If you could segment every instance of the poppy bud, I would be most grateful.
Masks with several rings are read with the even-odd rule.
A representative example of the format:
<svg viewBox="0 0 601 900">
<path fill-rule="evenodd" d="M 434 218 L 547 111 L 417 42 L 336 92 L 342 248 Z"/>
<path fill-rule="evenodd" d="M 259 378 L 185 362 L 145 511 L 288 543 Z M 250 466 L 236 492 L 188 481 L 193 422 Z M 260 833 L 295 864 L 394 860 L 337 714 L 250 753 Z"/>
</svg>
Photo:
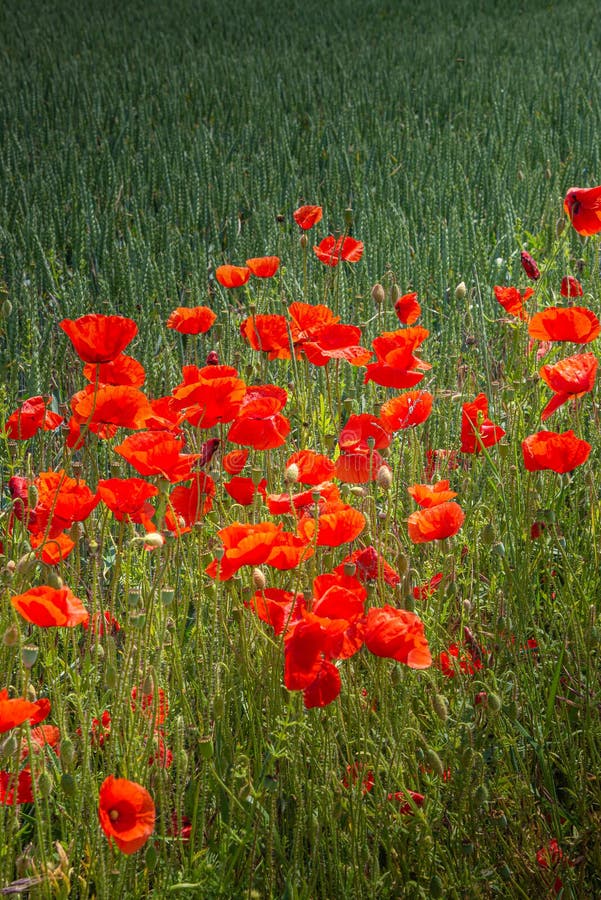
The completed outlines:
<svg viewBox="0 0 601 900">
<path fill-rule="evenodd" d="M 6 297 L 0 306 L 0 316 L 3 318 L 8 318 L 12 311 L 12 305 L 9 299 Z"/>
<path fill-rule="evenodd" d="M 558 239 L 561 236 L 566 226 L 566 222 L 564 218 L 560 218 L 556 221 L 555 230 L 555 234 Z"/>
<path fill-rule="evenodd" d="M 252 574 L 252 579 L 254 586 L 257 591 L 261 591 L 265 590 L 267 584 L 265 574 L 259 567 L 254 567 Z"/>
<path fill-rule="evenodd" d="M 61 739 L 60 746 L 60 756 L 63 766 L 69 767 L 75 762 L 75 752 L 73 743 L 70 738 Z"/>
<path fill-rule="evenodd" d="M 459 300 L 463 300 L 466 296 L 467 292 L 467 288 L 465 282 L 461 281 L 456 287 L 454 293 L 455 299 Z"/>
<path fill-rule="evenodd" d="M 74 778 L 72 774 L 67 773 L 63 773 L 61 777 L 61 789 L 66 796 L 75 796 L 76 792 L 76 783 Z"/>
<path fill-rule="evenodd" d="M 62 579 L 55 570 L 51 570 L 48 574 L 46 578 L 46 583 L 51 587 L 60 590 L 64 587 L 64 583 Z"/>
<path fill-rule="evenodd" d="M 344 210 L 344 217 L 345 225 L 349 228 L 352 226 L 354 218 L 353 210 L 350 206 Z"/>
<path fill-rule="evenodd" d="M 467 617 L 471 613 L 473 606 L 472 602 L 467 598 L 465 598 L 462 603 L 463 612 Z"/>
<path fill-rule="evenodd" d="M 540 271 L 533 257 L 526 251 L 521 251 L 521 264 L 524 271 L 529 278 L 536 281 L 540 276 Z"/>
<path fill-rule="evenodd" d="M 386 464 L 379 467 L 376 477 L 376 481 L 378 485 L 382 490 L 387 491 L 392 487 L 393 481 L 393 477 L 390 469 Z"/>
<path fill-rule="evenodd" d="M 490 693 L 488 696 L 488 708 L 493 712 L 497 712 L 501 709 L 502 703 L 501 699 L 498 695 L 494 693 Z"/>
<path fill-rule="evenodd" d="M 371 296 L 373 301 L 376 306 L 380 306 L 384 303 L 385 299 L 385 290 L 381 283 L 376 283 L 372 288 L 371 292 Z"/>
<path fill-rule="evenodd" d="M 394 306 L 401 296 L 401 290 L 397 283 L 393 283 L 391 290 L 391 301 Z"/>
<path fill-rule="evenodd" d="M 105 673 L 105 684 L 109 689 L 113 689 L 116 687 L 118 678 L 117 673 L 115 667 L 109 664 L 106 668 Z M 61 752 L 62 750 L 62 743 L 61 745 Z"/>
<path fill-rule="evenodd" d="M 481 537 L 482 541 L 485 546 L 490 546 L 494 543 L 495 537 L 495 529 L 491 523 L 487 523 L 482 529 L 481 533 Z"/>
<path fill-rule="evenodd" d="M 424 754 L 424 758 L 427 766 L 432 769 L 435 774 L 442 778 L 444 771 L 444 767 L 440 756 L 431 748 L 426 748 Z"/>
<path fill-rule="evenodd" d="M 479 784 L 474 795 L 474 799 L 479 806 L 485 806 L 486 803 L 488 803 L 488 789 L 485 784 Z"/>
<path fill-rule="evenodd" d="M 10 758 L 18 751 L 19 745 L 15 734 L 11 732 L 0 745 L 0 758 Z"/>
<path fill-rule="evenodd" d="M 2 641 L 3 645 L 7 647 L 11 647 L 17 645 L 19 640 L 19 631 L 16 625 L 12 624 L 3 634 Z"/>
<path fill-rule="evenodd" d="M 431 877 L 429 887 L 429 895 L 436 900 L 444 896 L 444 886 L 442 881 L 440 877 L 436 874 Z"/>
<path fill-rule="evenodd" d="M 34 509 L 38 502 L 39 496 L 37 487 L 32 484 L 27 487 L 27 499 L 28 505 L 30 509 Z"/>
<path fill-rule="evenodd" d="M 520 181 L 524 181 L 525 179 L 525 175 L 523 171 L 522 170 L 518 170 L 517 175 L 518 180 Z"/>
<path fill-rule="evenodd" d="M 152 549 L 156 549 L 160 548 L 165 544 L 165 540 L 163 536 L 158 532 L 149 532 L 142 539 L 144 542 L 145 547 L 148 547 Z"/>
<path fill-rule="evenodd" d="M 6 565 L 5 569 L 6 573 L 9 577 L 13 577 L 15 573 L 16 569 L 16 562 L 13 560 L 9 560 Z"/>
<path fill-rule="evenodd" d="M 40 796 L 45 799 L 49 797 L 52 791 L 53 784 L 53 780 L 50 774 L 45 770 L 43 770 L 39 777 L 37 786 Z"/>
<path fill-rule="evenodd" d="M 29 574 L 36 564 L 36 558 L 34 552 L 30 552 L 24 555 L 16 562 L 16 572 L 19 574 L 25 575 Z"/>
<path fill-rule="evenodd" d="M 432 699 L 432 706 L 438 718 L 444 723 L 448 717 L 448 706 L 446 698 L 440 694 L 436 694 Z"/>
<path fill-rule="evenodd" d="M 211 350 L 207 355 L 205 363 L 208 366 L 219 366 L 219 358 L 217 353 L 215 350 Z"/>
<path fill-rule="evenodd" d="M 293 463 L 286 468 L 284 475 L 284 482 L 289 485 L 298 483 L 299 477 L 299 469 L 297 464 Z"/>
<path fill-rule="evenodd" d="M 153 844 L 150 844 L 147 849 L 145 855 L 145 863 L 146 867 L 149 872 L 153 872 L 156 866 L 158 858 L 157 850 Z"/>
<path fill-rule="evenodd" d="M 300 245 L 304 251 L 306 249 L 308 244 L 308 240 L 307 235 L 304 233 L 300 235 L 299 241 Z"/>
<path fill-rule="evenodd" d="M 39 651 L 37 647 L 30 645 L 22 647 L 21 655 L 23 666 L 29 671 L 34 665 L 37 659 Z"/>
</svg>

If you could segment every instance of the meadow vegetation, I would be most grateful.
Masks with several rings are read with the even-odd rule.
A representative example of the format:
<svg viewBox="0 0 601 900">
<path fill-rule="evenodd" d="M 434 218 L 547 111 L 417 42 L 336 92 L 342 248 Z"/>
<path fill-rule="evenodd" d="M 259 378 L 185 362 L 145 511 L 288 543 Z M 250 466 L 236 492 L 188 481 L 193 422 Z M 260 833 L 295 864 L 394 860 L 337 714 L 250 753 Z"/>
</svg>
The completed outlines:
<svg viewBox="0 0 601 900">
<path fill-rule="evenodd" d="M 601 706 L 599 596 L 599 408 L 594 391 L 601 272 L 594 196 L 567 191 L 601 184 L 601 24 L 590 2 L 331 3 L 116 2 L 84 6 L 9 1 L 0 8 L 0 357 L 1 493 L 0 518 L 0 895 L 41 897 L 462 897 L 595 896 L 601 893 Z"/>
</svg>

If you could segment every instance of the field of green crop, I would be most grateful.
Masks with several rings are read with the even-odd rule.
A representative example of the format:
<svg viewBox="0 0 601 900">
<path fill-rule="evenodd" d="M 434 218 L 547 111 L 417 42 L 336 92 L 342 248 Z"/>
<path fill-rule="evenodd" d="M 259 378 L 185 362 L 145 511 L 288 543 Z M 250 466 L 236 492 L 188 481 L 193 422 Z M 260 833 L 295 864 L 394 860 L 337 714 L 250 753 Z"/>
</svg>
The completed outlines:
<svg viewBox="0 0 601 900">
<path fill-rule="evenodd" d="M 579 235 L 562 208 L 568 188 L 601 185 L 601 20 L 591 0 L 411 2 L 407 0 L 204 1 L 75 3 L 8 0 L 0 6 L 0 591 L 0 897 L 65 898 L 463 898 L 592 897 L 601 895 L 601 695 L 599 405 L 594 390 L 596 335 L 536 340 L 529 317 L 550 307 L 580 307 L 601 314 L 601 235 Z M 327 305 L 343 324 L 362 329 L 352 344 L 371 350 L 381 334 L 424 327 L 412 361 L 391 366 L 424 377 L 393 387 L 366 378 L 365 364 L 310 358 L 324 333 L 297 328 L 294 303 Z M 139 330 L 126 350 L 146 368 L 143 386 L 107 390 L 101 370 L 82 376 L 82 362 L 113 360 L 104 345 L 92 361 L 60 324 L 91 313 L 132 319 Z M 418 508 L 406 488 L 447 478 L 466 519 L 451 534 L 418 542 L 411 524 Z M 521 442 L 540 431 L 574 432 L 591 453 L 564 471 L 528 471 Z M 183 477 L 118 449 L 148 430 L 158 445 L 179 426 L 185 441 L 174 455 L 199 454 Z M 419 666 L 375 631 L 378 609 L 423 627 L 432 662 Z M 19 597 L 69 588 L 90 616 L 50 624 L 37 608 L 26 618 Z M 132 501 L 134 477 L 145 479 L 151 505 L 116 517 L 100 490 L 107 479 L 121 479 Z M 267 255 L 281 259 L 276 275 L 225 288 L 219 267 Z M 431 394 L 432 414 L 414 428 L 393 419 L 388 405 L 409 388 Z M 320 579 L 366 548 L 394 568 L 397 578 L 348 562 L 324 613 Z M 304 612 L 288 608 L 278 633 L 257 614 L 268 590 L 303 594 Z M 165 325 L 173 309 L 201 306 L 214 310 L 217 322 L 204 334 L 183 334 Z M 329 234 L 363 242 L 360 260 L 325 266 L 312 249 Z M 286 317 L 282 359 L 244 340 L 266 315 Z M 9 418 L 30 397 L 64 419 L 26 435 Z M 539 372 L 569 356 L 593 373 L 587 387 L 558 387 Z M 302 479 L 289 457 L 306 449 L 328 457 L 327 486 Z M 227 455 L 247 447 L 247 499 L 231 495 Z M 521 319 L 497 303 L 494 286 L 535 290 Z M 136 790 L 133 830 L 152 820 L 137 846 L 113 837 Z M 340 678 L 340 695 L 312 703 L 313 662 L 325 680 Z M 398 320 L 394 300 L 416 291 L 422 314 L 416 323 Z M 465 408 L 482 393 L 490 406 L 472 419 L 476 448 L 466 450 Z M 240 396 L 229 402 L 206 357 L 214 350 Z M 321 206 L 324 218 L 304 232 L 292 216 L 303 205 Z M 278 527 L 290 537 L 277 562 L 264 550 Z M 541 278 L 531 281 L 519 261 L 525 249 L 539 263 Z M 239 441 L 227 436 L 245 420 L 244 403 L 257 404 Z M 542 420 L 544 404 L 564 390 L 567 402 Z M 579 280 L 582 297 L 559 292 L 567 275 Z M 284 436 L 258 446 L 266 421 Z M 240 534 L 263 528 L 250 553 Z"/>
</svg>

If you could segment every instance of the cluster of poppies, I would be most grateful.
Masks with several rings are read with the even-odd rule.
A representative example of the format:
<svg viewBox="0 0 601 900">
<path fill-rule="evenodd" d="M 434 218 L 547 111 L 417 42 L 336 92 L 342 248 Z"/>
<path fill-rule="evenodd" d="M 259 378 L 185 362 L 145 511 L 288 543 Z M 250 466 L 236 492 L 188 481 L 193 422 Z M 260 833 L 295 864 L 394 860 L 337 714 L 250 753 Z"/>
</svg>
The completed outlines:
<svg viewBox="0 0 601 900">
<path fill-rule="evenodd" d="M 144 366 L 124 352 L 139 330 L 135 322 L 123 316 L 91 314 L 59 323 L 82 362 L 85 386 L 70 399 L 68 413 L 60 416 L 47 396 L 30 397 L 5 421 L 6 436 L 18 442 L 64 426 L 66 446 L 74 453 L 98 440 L 111 441 L 124 429 L 111 451 L 130 465 L 136 474 L 98 480 L 94 488 L 62 468 L 9 479 L 12 503 L 7 532 L 21 527 L 34 557 L 49 568 L 63 562 L 75 548 L 80 524 L 97 510 L 125 525 L 140 526 L 147 549 L 160 548 L 167 539 L 179 539 L 205 518 L 217 498 L 218 484 L 240 506 L 253 506 L 252 522 L 235 521 L 211 535 L 215 551 L 205 573 L 212 579 L 228 582 L 244 567 L 251 569 L 255 592 L 246 605 L 282 639 L 285 687 L 302 693 L 306 708 L 328 706 L 341 692 L 340 664 L 363 649 L 417 670 L 433 663 L 421 618 L 392 604 L 368 605 L 368 585 L 394 589 L 403 579 L 366 538 L 330 572 L 315 577 L 310 591 L 299 593 L 267 585 L 265 567 L 283 571 L 299 568 L 321 548 L 336 548 L 358 542 L 367 527 L 366 515 L 349 502 L 343 486 L 374 484 L 384 494 L 394 483 L 388 452 L 397 433 L 424 424 L 432 413 L 434 395 L 418 386 L 432 366 L 419 356 L 429 331 L 416 323 L 422 312 L 415 291 L 392 298 L 400 328 L 380 333 L 364 348 L 361 328 L 342 322 L 327 305 L 293 301 L 283 314 L 251 312 L 239 325 L 243 342 L 269 360 L 303 360 L 318 368 L 342 364 L 363 369 L 363 380 L 398 392 L 380 405 L 377 414 L 363 412 L 346 417 L 331 457 L 304 447 L 291 452 L 281 473 L 284 490 L 276 494 L 264 478 L 244 473 L 255 454 L 285 446 L 293 428 L 285 412 L 289 392 L 276 384 L 247 384 L 235 367 L 221 363 L 215 350 L 208 352 L 204 366 L 184 365 L 180 381 L 166 397 L 150 398 L 144 391 Z M 407 537 L 415 545 L 452 538 L 461 528 L 465 517 L 448 480 L 432 481 L 442 461 L 449 472 L 458 467 L 458 454 L 484 455 L 506 435 L 490 417 L 488 398 L 482 392 L 461 407 L 460 448 L 427 450 L 424 482 L 407 488 L 418 509 L 407 518 Z M 535 288 L 494 287 L 495 297 L 508 315 L 525 324 L 544 355 L 557 342 L 588 344 L 599 335 L 600 323 L 591 310 L 570 303 L 584 292 L 575 277 L 565 276 L 559 292 L 567 304 L 551 306 L 531 316 L 526 305 L 536 294 Z M 109 776 L 100 789 L 99 819 L 106 835 L 126 854 L 139 849 L 153 831 L 155 812 L 150 794 L 138 783 Z M 90 612 L 55 573 L 51 584 L 35 585 L 11 598 L 12 606 L 26 622 L 41 627 L 113 628 L 112 612 Z M 592 391 L 599 362 L 590 351 L 541 366 L 540 377 L 553 393 L 540 415 L 544 422 L 562 406 Z M 525 469 L 569 472 L 589 458 L 590 444 L 568 432 L 539 431 L 521 442 Z M 37 728 L 51 708 L 47 700 L 10 699 L 0 692 L 0 732 L 30 724 L 32 740 L 55 747 L 59 732 Z M 569 190 L 564 208 L 581 234 L 601 232 L 601 188 Z M 218 266 L 215 278 L 226 289 L 247 291 L 250 278 L 270 279 L 279 271 L 279 257 L 248 258 L 243 266 Z M 364 244 L 347 234 L 326 237 L 313 247 L 316 258 L 330 268 L 360 260 Z M 208 306 L 178 307 L 169 316 L 166 327 L 191 337 L 208 333 L 218 317 Z M 0 803 L 31 802 L 36 791 L 26 764 L 15 777 L 0 771 Z M 475 672 L 481 658 L 453 645 L 439 663 L 444 672 Z M 323 219 L 321 206 L 301 206 L 293 216 L 303 235 Z M 415 599 L 425 599 L 441 585 L 442 572 L 412 590 Z M 169 765 L 161 727 L 164 717 L 153 724 L 162 765 Z M 535 283 L 541 275 L 536 261 L 524 251 L 521 264 Z M 189 453 L 191 431 L 203 433 L 204 442 Z M 144 710 L 150 701 L 132 693 L 132 702 Z M 110 734 L 110 713 L 106 712 L 102 735 Z"/>
</svg>

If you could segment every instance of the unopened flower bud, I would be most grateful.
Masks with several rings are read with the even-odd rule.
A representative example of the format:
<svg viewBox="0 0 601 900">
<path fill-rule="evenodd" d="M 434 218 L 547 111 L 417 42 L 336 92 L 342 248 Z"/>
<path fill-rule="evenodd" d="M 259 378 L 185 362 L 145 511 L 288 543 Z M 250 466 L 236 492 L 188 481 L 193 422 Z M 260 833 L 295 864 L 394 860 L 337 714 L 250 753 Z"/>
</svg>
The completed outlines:
<svg viewBox="0 0 601 900">
<path fill-rule="evenodd" d="M 454 293 L 455 299 L 461 301 L 466 297 L 467 293 L 467 288 L 465 282 L 461 281 L 456 287 Z"/>
<path fill-rule="evenodd" d="M 300 245 L 304 251 L 306 249 L 308 244 L 308 240 L 307 235 L 304 233 L 300 236 L 299 241 Z"/>
<path fill-rule="evenodd" d="M 254 586 L 257 591 L 264 591 L 266 587 L 266 577 L 264 573 L 259 567 L 254 567 L 252 574 L 252 579 Z"/>
<path fill-rule="evenodd" d="M 55 570 L 51 570 L 46 577 L 46 581 L 49 586 L 55 589 L 60 590 L 64 587 L 64 583 L 62 579 L 59 575 Z"/>
<path fill-rule="evenodd" d="M 376 477 L 376 482 L 381 489 L 387 491 L 392 487 L 393 481 L 393 477 L 390 469 L 386 464 L 379 467 Z"/>
<path fill-rule="evenodd" d="M 42 798 L 47 799 L 51 794 L 53 786 L 53 779 L 47 770 L 43 770 L 40 775 L 38 781 L 38 792 Z"/>
<path fill-rule="evenodd" d="M 442 777 L 444 773 L 444 767 L 440 756 L 431 748 L 427 748 L 424 753 L 425 764 L 438 776 Z"/>
<path fill-rule="evenodd" d="M 394 283 L 391 289 L 391 301 L 394 306 L 401 296 L 401 290 L 398 284 Z"/>
<path fill-rule="evenodd" d="M 165 543 L 165 539 L 161 533 L 157 532 L 150 532 L 145 535 L 143 539 L 145 547 L 148 547 L 152 549 L 157 549 L 162 547 Z"/>
<path fill-rule="evenodd" d="M 292 463 L 285 469 L 284 476 L 284 482 L 289 485 L 298 483 L 299 479 L 299 469 L 297 464 Z"/>
<path fill-rule="evenodd" d="M 354 217 L 352 207 L 347 207 L 344 212 L 344 217 L 345 225 L 349 228 L 352 226 Z"/>
<path fill-rule="evenodd" d="M 36 558 L 34 552 L 30 552 L 23 555 L 16 563 L 16 571 L 18 574 L 27 575 L 32 570 L 36 563 Z"/>
<path fill-rule="evenodd" d="M 438 718 L 444 723 L 448 717 L 448 704 L 446 698 L 440 694 L 436 694 L 432 699 L 432 706 Z"/>
<path fill-rule="evenodd" d="M 502 703 L 501 699 L 498 695 L 494 693 L 490 693 L 488 696 L 488 707 L 491 712 L 497 712 L 501 709 Z"/>
<path fill-rule="evenodd" d="M 28 505 L 30 509 L 34 509 L 38 503 L 39 495 L 37 487 L 33 484 L 30 484 L 27 489 L 27 499 Z"/>
<path fill-rule="evenodd" d="M 19 640 L 19 631 L 18 627 L 14 624 L 13 624 L 7 628 L 3 635 L 2 640 L 3 645 L 7 647 L 11 647 L 17 645 Z"/>
<path fill-rule="evenodd" d="M 5 298 L 2 302 L 0 306 L 0 316 L 3 318 L 8 318 L 12 311 L 12 304 L 8 298 Z"/>
</svg>

